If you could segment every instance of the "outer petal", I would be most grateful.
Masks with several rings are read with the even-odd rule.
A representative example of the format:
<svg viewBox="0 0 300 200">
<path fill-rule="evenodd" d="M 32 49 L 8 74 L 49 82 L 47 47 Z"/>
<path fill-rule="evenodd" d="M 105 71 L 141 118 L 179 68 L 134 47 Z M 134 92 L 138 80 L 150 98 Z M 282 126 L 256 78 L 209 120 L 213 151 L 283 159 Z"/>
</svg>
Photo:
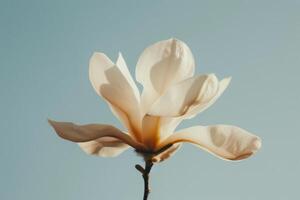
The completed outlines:
<svg viewBox="0 0 300 200">
<path fill-rule="evenodd" d="M 122 141 L 118 139 L 111 137 L 104 137 L 102 138 L 101 138 L 94 140 L 88 142 L 78 143 L 82 150 L 88 154 L 93 155 L 104 157 L 113 157 L 117 156 L 129 148 L 130 146 L 126 144 Z"/>
<path fill-rule="evenodd" d="M 130 136 L 124 133 L 118 129 L 114 127 L 109 125 L 98 124 L 78 125 L 73 124 L 75 123 L 67 122 L 58 122 L 50 120 L 49 121 L 50 125 L 52 126 L 58 135 L 64 139 L 74 142 L 87 142 L 95 140 L 100 138 L 107 137 L 112 137 L 122 141 L 136 149 L 141 150 L 145 150 L 144 145 L 141 144 L 136 141 Z"/>
<path fill-rule="evenodd" d="M 101 53 L 97 53 L 95 52 L 90 59 L 89 68 L 89 77 L 92 85 L 97 94 L 101 96 L 100 90 L 101 86 L 102 85 L 108 82 L 106 73 L 105 72 L 110 69 L 116 67 L 115 65 L 105 54 Z"/>
<path fill-rule="evenodd" d="M 162 116 L 168 116 L 175 117 L 183 115 L 188 112 L 189 108 L 193 105 L 200 106 L 206 104 L 216 95 L 218 88 L 218 80 L 214 74 L 207 75 L 201 75 L 187 79 L 176 84 L 172 86 L 153 104 L 151 108 L 147 113 L 151 115 Z"/>
<path fill-rule="evenodd" d="M 244 159 L 254 154 L 261 146 L 261 142 L 260 138 L 238 127 L 225 125 L 217 125 L 213 126 L 197 126 L 181 130 L 167 138 L 164 142 L 160 144 L 160 147 L 164 146 L 171 143 L 172 144 L 179 142 L 188 142 L 192 143 L 209 152 L 223 159 L 228 160 L 239 160 Z"/>
<path fill-rule="evenodd" d="M 131 87 L 136 99 L 139 101 L 140 99 L 140 94 L 136 84 L 133 79 L 129 71 L 126 63 L 121 53 L 119 51 L 119 55 L 116 63 L 117 66 L 120 70 L 128 82 L 128 83 Z"/>
<path fill-rule="evenodd" d="M 128 129 L 130 133 L 134 134 L 137 139 L 141 136 L 138 135 L 138 126 L 141 119 L 139 93 L 137 88 L 128 70 L 125 62 L 123 58 L 120 53 L 116 66 L 106 55 L 100 53 L 95 53 L 90 60 L 90 70 L 89 72 L 90 80 L 96 92 L 106 100 L 110 106 L 112 110 Z"/>
<path fill-rule="evenodd" d="M 142 96 L 142 103 L 146 113 L 149 107 L 156 99 L 159 96 L 171 85 L 178 82 L 193 76 L 194 70 L 194 59 L 192 54 L 190 50 L 186 44 L 179 40 L 175 39 L 169 39 L 154 44 L 144 50 L 139 59 L 137 64 L 136 71 L 136 77 L 137 81 L 143 85 L 144 89 Z"/>
</svg>

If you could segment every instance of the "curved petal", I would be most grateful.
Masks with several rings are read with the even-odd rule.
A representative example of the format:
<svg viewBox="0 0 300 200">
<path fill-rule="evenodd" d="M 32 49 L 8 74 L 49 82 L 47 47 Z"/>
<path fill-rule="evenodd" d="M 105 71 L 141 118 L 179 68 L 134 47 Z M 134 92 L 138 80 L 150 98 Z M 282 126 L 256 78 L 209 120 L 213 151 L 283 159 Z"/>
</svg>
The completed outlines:
<svg viewBox="0 0 300 200">
<path fill-rule="evenodd" d="M 167 138 L 164 142 L 160 144 L 160 147 L 170 144 L 173 144 L 179 142 L 188 142 L 192 143 L 209 152 L 223 159 L 228 160 L 239 160 L 244 159 L 254 154 L 261 146 L 261 142 L 260 138 L 238 127 L 225 125 L 216 125 L 214 126 L 197 126 L 181 130 Z"/>
<path fill-rule="evenodd" d="M 89 66 L 89 78 L 93 87 L 97 94 L 101 96 L 100 89 L 102 84 L 106 83 L 108 82 L 105 71 L 110 70 L 108 69 L 116 67 L 114 63 L 104 54 L 95 52 L 90 59 Z"/>
<path fill-rule="evenodd" d="M 193 105 L 202 105 L 206 104 L 216 95 L 218 88 L 218 81 L 217 77 L 213 74 L 207 75 L 199 75 L 195 77 L 190 78 L 173 85 L 153 104 L 148 112 L 148 114 L 157 116 L 161 116 L 176 117 L 183 115 L 188 112 L 189 108 Z"/>
<path fill-rule="evenodd" d="M 173 134 L 176 128 L 183 120 L 192 118 L 209 107 L 211 105 L 218 99 L 227 87 L 229 84 L 231 79 L 230 77 L 224 79 L 220 81 L 218 85 L 218 89 L 215 95 L 205 95 L 207 96 L 201 99 L 204 101 L 199 101 L 198 100 L 199 104 L 191 105 L 185 114 L 181 116 L 177 117 L 164 117 L 152 116 L 148 115 L 143 121 L 144 123 L 142 124 L 147 124 L 149 120 L 151 122 L 155 121 L 155 119 L 159 118 L 159 127 L 157 131 L 155 132 L 148 132 L 149 138 L 153 137 L 154 138 L 159 142 L 164 140 L 168 137 Z M 212 94 L 215 92 L 208 92 L 208 94 Z M 152 133 L 152 135 L 156 134 L 156 136 L 151 136 Z M 211 91 L 215 91 L 213 90 L 208 90 Z M 212 98 L 209 96 L 213 96 Z M 157 142 L 156 145 L 157 147 Z"/>
<path fill-rule="evenodd" d="M 76 125 L 76 124 L 69 122 L 57 122 L 52 120 L 48 120 L 50 124 L 61 138 L 74 142 L 86 142 L 94 140 L 105 137 L 113 137 L 118 139 L 138 150 L 145 150 L 145 146 L 141 144 L 136 141 L 130 136 L 124 133 L 118 129 L 112 126 L 103 124 L 98 124 Z"/>
<path fill-rule="evenodd" d="M 183 115 L 177 117 L 170 116 L 172 117 L 163 116 L 163 117 L 148 115 L 144 117 L 143 123 L 143 127 L 148 131 L 146 136 L 144 137 L 146 141 L 152 141 L 152 148 L 157 148 L 158 143 L 164 140 L 168 137 L 173 134 L 176 128 L 184 119 L 188 119 L 193 117 L 213 104 L 224 91 L 227 87 L 231 79 L 232 78 L 226 78 L 222 80 L 216 85 L 217 80 L 214 75 L 210 75 L 210 78 L 208 78 L 204 88 L 208 88 L 201 91 L 208 91 L 206 92 L 200 92 L 198 96 L 196 101 L 188 107 Z M 161 104 L 160 106 L 162 110 L 169 111 L 169 115 L 176 107 L 168 110 L 168 109 L 172 103 L 166 103 L 165 105 Z M 189 79 L 182 82 L 187 82 L 194 79 Z M 169 91 L 171 91 L 175 86 L 172 86 Z M 159 122 L 159 124 L 154 124 L 155 122 Z M 175 102 L 177 98 L 173 98 Z M 164 94 L 161 98 L 164 98 Z M 161 112 L 158 109 L 157 112 Z M 152 127 L 151 129 L 146 127 Z M 159 127 L 154 129 L 154 127 Z M 167 114 L 166 112 L 163 114 Z"/>
<path fill-rule="evenodd" d="M 157 116 L 145 115 L 142 122 L 142 127 L 144 131 L 142 137 L 142 142 L 151 150 L 156 150 L 158 149 L 158 145 L 165 139 L 172 134 L 175 129 L 182 120 L 182 118 L 161 117 Z"/>
<path fill-rule="evenodd" d="M 125 62 L 121 54 L 120 54 L 116 65 L 105 55 L 101 53 L 94 53 L 90 60 L 89 74 L 90 80 L 96 92 L 106 100 L 114 113 L 120 120 L 128 129 L 130 133 L 134 135 L 136 139 L 139 139 L 139 135 L 137 126 L 141 124 L 140 122 L 141 118 L 139 92 L 129 72 Z"/>
<path fill-rule="evenodd" d="M 160 122 L 161 118 L 159 117 L 147 115 L 145 115 L 142 122 L 142 127 L 143 131 L 142 138 L 142 143 L 146 145 L 147 146 L 149 150 L 154 150 L 157 146 L 160 141 Z"/>
<path fill-rule="evenodd" d="M 182 122 L 183 119 L 180 117 L 174 117 L 176 118 L 170 117 L 161 117 L 160 124 L 160 132 L 159 130 L 160 136 L 160 141 L 162 141 L 169 137 L 172 133 L 173 134 L 178 125 Z"/>
<path fill-rule="evenodd" d="M 130 147 L 130 146 L 126 144 L 122 141 L 118 139 L 111 137 L 105 137 L 87 142 L 79 143 L 78 144 L 82 150 L 86 153 L 90 155 L 94 155 L 104 157 L 113 157 L 117 156 L 122 153 Z"/>
<path fill-rule="evenodd" d="M 210 100 L 203 103 L 196 103 L 189 108 L 189 109 L 183 117 L 184 117 L 184 119 L 188 118 L 188 119 L 193 117 L 197 115 L 198 113 L 202 112 L 206 109 L 208 108 L 217 101 L 217 100 L 223 93 L 228 86 L 231 80 L 231 77 L 227 77 L 229 78 L 225 78 L 219 82 L 217 91 L 213 97 Z"/>
<path fill-rule="evenodd" d="M 195 67 L 194 60 L 193 56 L 189 48 L 186 44 L 179 40 L 171 38 L 173 39 L 161 41 L 150 46 L 144 50 L 139 59 L 137 63 L 136 72 L 136 77 L 137 81 L 143 85 L 144 89 L 142 96 L 142 104 L 146 113 L 151 104 L 171 85 L 193 76 Z"/>
<path fill-rule="evenodd" d="M 124 76 L 127 80 L 132 89 L 136 99 L 139 101 L 140 99 L 140 94 L 136 84 L 131 75 L 129 71 L 126 63 L 120 51 L 118 57 L 116 64 L 117 66 L 120 70 Z"/>
<path fill-rule="evenodd" d="M 169 158 L 174 155 L 177 151 L 178 150 L 179 150 L 182 145 L 181 143 L 178 143 L 174 144 L 166 150 L 161 153 L 157 155 L 152 158 L 152 162 L 157 163 L 161 162 Z"/>
</svg>

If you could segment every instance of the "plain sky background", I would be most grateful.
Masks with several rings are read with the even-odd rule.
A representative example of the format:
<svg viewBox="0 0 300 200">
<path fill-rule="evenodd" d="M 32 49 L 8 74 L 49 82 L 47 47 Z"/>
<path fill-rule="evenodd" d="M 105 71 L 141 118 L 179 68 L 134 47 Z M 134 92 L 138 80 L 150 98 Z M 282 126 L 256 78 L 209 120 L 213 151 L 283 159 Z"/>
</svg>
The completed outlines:
<svg viewBox="0 0 300 200">
<path fill-rule="evenodd" d="M 131 150 L 116 158 L 101 158 L 85 155 L 77 145 L 59 138 L 45 120 L 48 118 L 79 123 L 110 123 L 122 128 L 105 103 L 93 91 L 88 78 L 88 61 L 94 51 L 102 51 L 115 60 L 119 51 L 123 53 L 131 72 L 134 73 L 136 62 L 143 49 L 152 43 L 172 37 L 178 38 L 186 42 L 193 52 L 197 65 L 197 73 L 214 73 L 221 78 L 229 76 L 233 78 L 230 86 L 216 104 L 194 119 L 184 122 L 180 127 L 186 127 L 199 124 L 204 125 L 223 123 L 237 125 L 254 133 L 262 138 L 263 146 L 256 156 L 244 161 L 235 163 L 223 161 L 186 143 L 175 156 L 165 162 L 154 167 L 151 182 L 153 191 L 149 199 L 178 200 L 184 199 L 211 200 L 267 200 L 299 200 L 300 166 L 299 102 L 300 44 L 300 0 L 275 1 L 256 0 L 200 1 L 147 1 L 51 0 L 47 1 L 35 0 L 20 1 L 8 0 L 0 0 L 0 124 L 1 128 L 0 153 L 0 200 L 7 200 L 122 200 L 142 200 L 143 184 L 140 174 L 134 169 L 134 165 L 143 161 Z"/>
</svg>

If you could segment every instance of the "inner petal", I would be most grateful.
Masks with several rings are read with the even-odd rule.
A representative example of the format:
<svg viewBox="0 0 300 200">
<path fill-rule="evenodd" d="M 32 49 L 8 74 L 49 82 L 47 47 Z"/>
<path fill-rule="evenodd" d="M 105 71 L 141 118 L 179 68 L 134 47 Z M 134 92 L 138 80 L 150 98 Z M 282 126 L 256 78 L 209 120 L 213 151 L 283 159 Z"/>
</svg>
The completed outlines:
<svg viewBox="0 0 300 200">
<path fill-rule="evenodd" d="M 217 91 L 218 87 L 218 80 L 214 74 L 207 75 L 199 75 L 195 77 L 187 79 L 172 86 L 160 97 L 157 100 L 151 107 L 151 108 L 148 112 L 149 115 L 161 116 L 176 117 L 181 116 L 188 112 L 189 108 L 193 105 L 198 104 L 196 105 L 201 105 L 206 103 L 214 97 Z"/>
</svg>

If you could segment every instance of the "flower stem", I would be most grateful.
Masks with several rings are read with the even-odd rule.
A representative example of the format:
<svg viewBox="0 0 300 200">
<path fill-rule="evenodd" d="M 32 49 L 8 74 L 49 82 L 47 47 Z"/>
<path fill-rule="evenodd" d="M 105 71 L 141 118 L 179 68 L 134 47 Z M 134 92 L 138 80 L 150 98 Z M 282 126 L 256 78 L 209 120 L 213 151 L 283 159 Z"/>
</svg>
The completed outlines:
<svg viewBox="0 0 300 200">
<path fill-rule="evenodd" d="M 143 200 L 147 200 L 150 192 L 149 180 L 150 174 L 151 168 L 152 170 L 153 162 L 150 160 L 146 160 L 145 163 L 145 168 L 141 167 L 143 166 L 137 165 L 135 166 L 137 170 L 141 172 L 143 177 L 144 183 L 144 193 Z"/>
<path fill-rule="evenodd" d="M 144 195 L 143 200 L 147 200 L 148 198 L 149 192 L 150 194 L 149 180 L 149 176 L 151 169 L 153 165 L 154 164 L 150 161 L 146 161 L 145 164 L 145 173 L 143 174 L 144 184 Z"/>
<path fill-rule="evenodd" d="M 137 150 L 136 151 L 137 153 L 143 157 L 145 162 L 145 166 L 144 168 L 140 165 L 135 165 L 135 168 L 142 174 L 144 181 L 144 193 L 143 200 L 147 200 L 150 192 L 149 181 L 150 176 L 150 172 L 154 164 L 155 156 L 159 155 L 170 148 L 172 145 L 173 144 L 169 144 L 154 152 L 144 152 Z"/>
</svg>

